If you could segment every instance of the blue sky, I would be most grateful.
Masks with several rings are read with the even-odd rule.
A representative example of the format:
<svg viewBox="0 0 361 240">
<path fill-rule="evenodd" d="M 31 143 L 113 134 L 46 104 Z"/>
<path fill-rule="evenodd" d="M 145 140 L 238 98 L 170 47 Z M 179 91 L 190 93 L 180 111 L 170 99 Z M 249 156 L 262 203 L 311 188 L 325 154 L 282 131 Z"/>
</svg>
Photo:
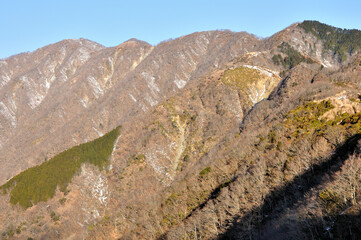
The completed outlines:
<svg viewBox="0 0 361 240">
<path fill-rule="evenodd" d="M 0 15 L 0 59 L 22 52 L 33 51 L 43 46 L 68 38 L 86 38 L 107 46 L 115 46 L 131 38 L 137 38 L 148 42 L 154 45 L 161 41 L 199 31 L 222 29 L 229 29 L 233 31 L 246 31 L 261 37 L 267 37 L 295 22 L 306 20 L 317 20 L 337 27 L 361 29 L 361 0 L 349 0 L 337 1 L 333 0 L 277 1 L 263 0 L 265 1 L 218 0 L 140 1 L 104 0 L 100 1 L 84 0 L 64 0 L 60 1 L 50 0 L 1 0 Z"/>
</svg>

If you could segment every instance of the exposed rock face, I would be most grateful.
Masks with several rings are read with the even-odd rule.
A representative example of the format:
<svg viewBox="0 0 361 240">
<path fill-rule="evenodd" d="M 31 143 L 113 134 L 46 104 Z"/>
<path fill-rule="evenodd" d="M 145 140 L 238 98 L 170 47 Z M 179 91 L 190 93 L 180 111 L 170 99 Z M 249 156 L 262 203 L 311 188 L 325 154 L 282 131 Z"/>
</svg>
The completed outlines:
<svg viewBox="0 0 361 240">
<path fill-rule="evenodd" d="M 356 52 L 343 63 L 339 62 L 331 52 L 325 51 L 322 40 L 295 24 L 269 38 L 262 40 L 243 32 L 215 31 L 195 33 L 154 46 L 133 38 L 115 47 L 107 48 L 85 39 L 64 41 L 39 49 L 32 53 L 21 54 L 0 61 L 0 118 L 1 184 L 21 171 L 44 162 L 62 151 L 101 136 L 122 124 L 120 135 L 114 146 L 109 170 L 103 171 L 85 163 L 64 192 L 58 190 L 51 200 L 39 203 L 25 210 L 9 203 L 9 194 L 0 197 L 0 229 L 3 237 L 63 239 L 115 239 L 164 238 L 168 239 L 197 238 L 213 239 L 220 236 L 232 238 L 285 238 L 285 231 L 306 239 L 321 230 L 313 219 L 310 235 L 304 233 L 302 223 L 289 224 L 291 218 L 304 217 L 303 213 L 311 204 L 313 214 L 328 210 L 317 202 L 319 189 L 332 188 L 332 182 L 325 181 L 327 170 L 319 170 L 318 164 L 327 163 L 335 168 L 345 163 L 357 166 L 359 155 L 353 151 L 356 145 L 348 137 L 357 134 L 361 105 L 359 98 L 360 54 Z M 357 204 L 355 192 L 359 191 L 359 179 L 354 178 L 351 197 L 345 197 L 356 209 Z M 338 175 L 329 174 L 340 182 L 350 174 L 349 169 L 343 168 Z M 345 209 L 341 203 L 335 211 L 339 214 Z M 284 199 L 289 211 L 285 212 L 280 198 Z M 347 149 L 341 146 L 345 142 L 354 147 Z M 351 154 L 352 158 L 340 157 L 342 153 Z M 344 193 L 336 189 L 331 195 Z M 315 176 L 307 169 L 315 168 Z M 339 155 L 332 160 L 335 152 Z M 295 199 L 301 199 L 299 205 Z"/>
</svg>

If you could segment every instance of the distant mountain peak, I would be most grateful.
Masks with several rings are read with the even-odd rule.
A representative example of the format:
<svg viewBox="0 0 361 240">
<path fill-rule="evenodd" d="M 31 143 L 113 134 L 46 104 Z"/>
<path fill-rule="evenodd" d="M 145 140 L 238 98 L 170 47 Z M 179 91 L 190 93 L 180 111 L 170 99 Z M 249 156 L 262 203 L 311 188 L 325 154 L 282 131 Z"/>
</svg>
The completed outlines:
<svg viewBox="0 0 361 240">
<path fill-rule="evenodd" d="M 141 45 L 150 46 L 152 45 L 146 42 L 135 38 L 130 38 L 132 39 L 129 39 L 122 43 L 117 46 L 117 48 L 120 48 L 128 46 L 129 47 L 134 47 L 138 45 Z"/>
</svg>

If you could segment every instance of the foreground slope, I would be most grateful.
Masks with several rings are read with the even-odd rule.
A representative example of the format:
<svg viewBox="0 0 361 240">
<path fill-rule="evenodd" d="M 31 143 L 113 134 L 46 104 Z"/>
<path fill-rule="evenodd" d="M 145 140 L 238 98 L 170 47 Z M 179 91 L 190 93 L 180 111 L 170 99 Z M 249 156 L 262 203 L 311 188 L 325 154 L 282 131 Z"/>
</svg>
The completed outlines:
<svg viewBox="0 0 361 240">
<path fill-rule="evenodd" d="M 224 159 L 215 166 L 226 169 L 230 178 L 220 183 L 203 205 L 182 223 L 173 229 L 164 236 L 172 239 L 187 236 L 191 238 L 196 235 L 214 239 L 218 234 L 222 238 L 233 239 L 255 238 L 260 239 L 291 239 L 327 238 L 331 229 L 337 237 L 343 234 L 332 228 L 336 220 L 349 209 L 357 206 L 357 193 L 360 180 L 355 172 L 359 171 L 358 140 L 360 139 L 359 116 L 360 102 L 349 100 L 357 97 L 358 92 L 351 88 L 339 88 L 324 76 L 305 68 L 297 68 L 286 78 L 269 99 L 256 106 L 243 122 L 239 139 L 225 145 L 207 162 L 211 162 L 220 157 Z M 352 229 L 353 234 L 357 234 L 357 227 Z M 350 170 L 349 165 L 354 165 Z"/>
</svg>

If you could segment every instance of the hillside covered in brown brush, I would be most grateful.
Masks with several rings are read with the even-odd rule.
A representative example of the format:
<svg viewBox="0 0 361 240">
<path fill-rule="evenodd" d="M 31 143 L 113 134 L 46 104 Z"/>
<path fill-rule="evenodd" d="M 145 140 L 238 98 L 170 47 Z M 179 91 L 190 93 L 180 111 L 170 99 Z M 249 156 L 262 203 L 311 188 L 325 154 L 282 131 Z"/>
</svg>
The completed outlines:
<svg viewBox="0 0 361 240">
<path fill-rule="evenodd" d="M 137 39 L 131 39 L 115 47 L 108 48 L 85 39 L 65 40 L 39 49 L 33 52 L 16 55 L 0 61 L 0 234 L 0 239 L 360 239 L 361 145 L 361 31 L 332 27 L 313 20 L 292 25 L 268 38 L 261 39 L 244 32 L 218 31 L 198 32 L 153 46 Z"/>
</svg>

